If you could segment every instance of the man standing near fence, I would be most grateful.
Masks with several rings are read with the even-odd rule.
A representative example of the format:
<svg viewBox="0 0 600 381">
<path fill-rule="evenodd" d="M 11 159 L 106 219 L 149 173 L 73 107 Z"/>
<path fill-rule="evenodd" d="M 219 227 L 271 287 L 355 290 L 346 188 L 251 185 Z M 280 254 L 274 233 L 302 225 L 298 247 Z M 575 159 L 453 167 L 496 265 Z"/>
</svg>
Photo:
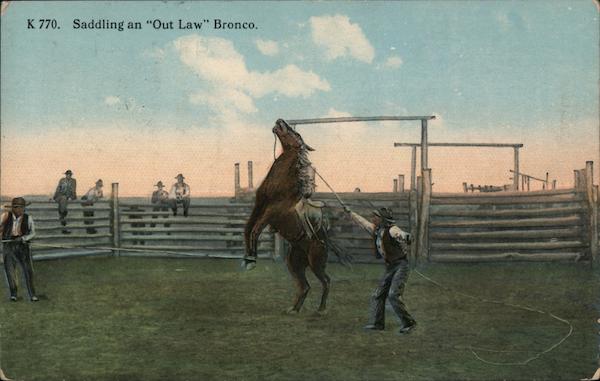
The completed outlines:
<svg viewBox="0 0 600 381">
<path fill-rule="evenodd" d="M 63 227 L 66 227 L 67 224 L 66 219 L 68 212 L 67 205 L 68 207 L 68 200 L 77 200 L 76 191 L 76 180 L 72 178 L 72 174 L 73 174 L 71 170 L 66 170 L 64 178 L 60 179 L 53 197 L 54 201 L 58 203 L 58 210 L 60 222 Z M 68 234 L 71 232 L 65 228 L 63 228 L 62 233 L 64 234 Z"/>
<path fill-rule="evenodd" d="M 411 241 L 410 234 L 404 231 L 394 224 L 393 213 L 389 208 L 383 208 L 373 211 L 372 223 L 344 206 L 344 210 L 350 214 L 351 219 L 362 227 L 372 236 L 374 244 L 374 253 L 377 258 L 384 258 L 386 269 L 378 287 L 372 293 L 369 314 L 369 323 L 364 328 L 368 330 L 385 330 L 385 303 L 387 298 L 401 323 L 400 334 L 408 333 L 416 326 L 416 322 L 407 310 L 402 298 L 405 286 L 408 279 L 409 272 L 408 255 L 409 251 L 408 246 Z"/>
<path fill-rule="evenodd" d="M 190 204 L 190 189 L 189 185 L 183 182 L 184 178 L 185 177 L 181 174 L 176 175 L 177 183 L 173 184 L 169 194 L 169 197 L 171 201 L 171 206 L 174 216 L 178 215 L 177 214 L 178 204 L 181 204 L 183 207 L 184 218 L 188 216 L 188 211 Z"/>
<path fill-rule="evenodd" d="M 2 255 L 5 273 L 9 288 L 11 301 L 17 301 L 17 287 L 16 264 L 19 264 L 24 276 L 30 300 L 36 302 L 39 300 L 35 292 L 33 277 L 33 267 L 29 243 L 35 235 L 35 230 L 33 218 L 24 212 L 26 204 L 25 198 L 19 197 L 13 199 L 11 205 L 11 211 L 4 212 L 0 217 L 0 229 L 3 241 L 2 246 L 3 250 Z"/>
</svg>

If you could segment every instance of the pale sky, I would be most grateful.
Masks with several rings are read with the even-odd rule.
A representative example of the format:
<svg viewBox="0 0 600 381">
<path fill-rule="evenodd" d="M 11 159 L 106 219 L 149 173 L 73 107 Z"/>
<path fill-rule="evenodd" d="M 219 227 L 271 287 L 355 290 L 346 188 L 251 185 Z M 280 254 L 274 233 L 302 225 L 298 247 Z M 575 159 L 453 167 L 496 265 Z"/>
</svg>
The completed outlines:
<svg viewBox="0 0 600 381">
<path fill-rule="evenodd" d="M 273 161 L 273 124 L 278 118 L 295 119 L 337 116 L 436 115 L 429 132 L 430 142 L 473 142 L 522 143 L 521 171 L 534 176 L 557 179 L 559 187 L 572 187 L 573 169 L 584 168 L 586 160 L 599 161 L 599 32 L 598 9 L 593 1 L 538 1 L 272 2 L 11 2 L 1 17 L 1 194 L 6 195 L 51 194 L 65 169 L 72 169 L 82 195 L 99 177 L 107 184 L 119 182 L 121 195 L 149 195 L 158 179 L 170 185 L 178 173 L 183 173 L 195 196 L 233 194 L 234 162 L 241 162 L 243 186 L 247 160 L 254 160 L 254 183 L 258 185 Z M 314 165 L 336 190 L 391 191 L 393 178 L 402 173 L 410 177 L 410 148 L 393 148 L 393 142 L 419 142 L 420 122 L 301 125 L 298 130 L 316 151 L 310 155 Z M 493 185 L 509 184 L 513 162 L 513 150 L 430 148 L 430 161 L 435 191 L 461 191 L 463 182 Z M 74 29 L 75 20 L 87 24 L 93 21 L 140 21 L 142 30 Z M 214 19 L 253 23 L 253 30 L 214 29 Z M 208 20 L 200 29 L 179 29 L 179 20 L 199 23 Z M 40 19 L 56 20 L 56 28 L 38 29 Z M 149 22 L 156 20 L 174 29 L 155 30 Z M 33 19 L 35 29 L 28 29 L 28 19 Z M 319 191 L 328 190 L 318 181 Z"/>
</svg>

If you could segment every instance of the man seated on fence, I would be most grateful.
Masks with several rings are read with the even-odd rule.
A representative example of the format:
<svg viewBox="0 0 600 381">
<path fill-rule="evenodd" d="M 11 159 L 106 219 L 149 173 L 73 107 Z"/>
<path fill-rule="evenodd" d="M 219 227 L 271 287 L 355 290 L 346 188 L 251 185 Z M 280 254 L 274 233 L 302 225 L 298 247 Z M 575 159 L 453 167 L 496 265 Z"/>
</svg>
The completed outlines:
<svg viewBox="0 0 600 381">
<path fill-rule="evenodd" d="M 80 198 L 83 200 L 82 205 L 84 208 L 83 212 L 84 220 L 84 225 L 90 225 L 94 224 L 93 219 L 85 219 L 85 217 L 93 217 L 94 215 L 93 204 L 101 198 L 103 198 L 103 183 L 102 179 L 96 180 L 95 187 L 90 188 L 86 194 Z M 92 227 L 91 227 L 86 228 L 86 232 L 90 234 L 94 234 L 98 231 Z"/>
<path fill-rule="evenodd" d="M 5 273 L 9 288 L 10 296 L 10 301 L 17 301 L 17 287 L 16 264 L 20 265 L 26 284 L 30 300 L 36 302 L 39 300 L 35 291 L 33 279 L 33 267 L 29 242 L 35 237 L 35 229 L 33 218 L 24 212 L 27 204 L 23 197 L 13 198 L 10 207 L 10 211 L 4 211 L 0 217 L 0 230 L 2 237 L 2 255 Z"/>
<path fill-rule="evenodd" d="M 69 200 L 77 200 L 76 191 L 76 180 L 72 176 L 73 172 L 70 170 L 65 171 L 65 177 L 60 180 L 55 191 L 53 198 L 54 201 L 58 203 L 58 210 L 60 222 L 62 226 L 67 226 L 66 217 L 68 213 L 67 207 Z M 65 228 L 62 231 L 63 234 L 68 234 L 71 232 Z"/>
<path fill-rule="evenodd" d="M 157 181 L 159 182 L 155 185 L 158 189 L 152 193 L 151 202 L 154 206 L 153 207 L 153 211 L 168 211 L 168 208 L 171 204 L 169 197 L 169 193 L 164 189 L 164 185 L 161 181 Z M 153 215 L 152 218 L 158 218 L 158 215 Z M 155 227 L 157 224 L 151 224 L 150 227 Z M 165 224 L 164 227 L 169 227 L 171 224 Z M 162 217 L 167 218 L 167 215 Z M 171 233 L 166 233 L 169 235 Z"/>
<path fill-rule="evenodd" d="M 170 191 L 169 196 L 174 217 L 177 215 L 178 204 L 182 204 L 183 208 L 184 217 L 188 217 L 188 211 L 190 204 L 190 189 L 189 185 L 183 182 L 184 178 L 183 174 L 179 174 L 175 177 L 178 181 L 172 187 Z"/>
<path fill-rule="evenodd" d="M 416 322 L 407 310 L 402 298 L 404 290 L 409 274 L 408 252 L 411 241 L 410 234 L 404 231 L 394 224 L 392 209 L 383 208 L 373 211 L 373 216 L 371 222 L 344 206 L 344 210 L 349 214 L 352 220 L 362 227 L 372 236 L 374 244 L 374 253 L 377 258 L 384 258 L 386 270 L 377 287 L 371 296 L 369 324 L 363 327 L 367 330 L 385 330 L 385 306 L 386 298 L 390 303 L 393 310 L 400 320 L 401 326 L 399 333 L 403 334 L 409 332 L 416 326 Z"/>
</svg>

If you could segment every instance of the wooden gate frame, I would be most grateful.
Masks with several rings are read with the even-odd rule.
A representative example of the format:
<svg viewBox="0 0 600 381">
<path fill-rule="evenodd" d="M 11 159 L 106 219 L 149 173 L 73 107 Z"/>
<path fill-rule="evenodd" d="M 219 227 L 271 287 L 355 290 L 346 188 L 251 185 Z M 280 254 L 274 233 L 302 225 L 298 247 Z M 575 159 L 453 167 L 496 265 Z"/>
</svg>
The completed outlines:
<svg viewBox="0 0 600 381">
<path fill-rule="evenodd" d="M 409 205 L 417 207 L 410 214 L 410 224 L 412 236 L 417 238 L 411 249 L 411 256 L 415 265 L 422 258 L 427 258 L 429 249 L 428 240 L 429 209 L 431 194 L 431 169 L 428 168 L 428 121 L 437 118 L 432 114 L 431 116 L 382 116 L 360 117 L 341 117 L 287 120 L 285 121 L 295 129 L 296 125 L 309 124 L 335 123 L 356 122 L 381 121 L 421 121 L 421 179 L 423 179 L 422 193 L 411 189 Z M 414 177 L 415 170 L 413 166 L 412 184 L 415 184 Z M 413 152 L 413 164 L 416 160 L 416 152 Z M 416 198 L 420 198 L 418 203 Z"/>
</svg>

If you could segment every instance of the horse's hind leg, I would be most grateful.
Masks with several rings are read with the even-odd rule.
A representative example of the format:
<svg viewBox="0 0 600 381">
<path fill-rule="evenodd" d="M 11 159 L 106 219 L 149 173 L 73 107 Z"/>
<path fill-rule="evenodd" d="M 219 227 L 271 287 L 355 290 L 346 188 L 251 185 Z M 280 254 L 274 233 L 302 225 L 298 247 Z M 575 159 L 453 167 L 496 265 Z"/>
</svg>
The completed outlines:
<svg viewBox="0 0 600 381">
<path fill-rule="evenodd" d="M 293 306 L 288 309 L 287 313 L 295 313 L 299 312 L 306 298 L 310 289 L 310 286 L 307 280 L 305 271 L 308 264 L 304 252 L 300 247 L 292 245 L 289 253 L 286 258 L 286 262 L 288 269 L 294 280 L 296 288 L 296 295 Z"/>
<path fill-rule="evenodd" d="M 327 257 L 327 247 L 316 242 L 313 242 L 310 247 L 308 256 L 309 266 L 322 285 L 322 292 L 321 301 L 317 312 L 325 312 L 326 310 L 327 299 L 330 291 L 331 279 L 326 273 Z"/>
</svg>

